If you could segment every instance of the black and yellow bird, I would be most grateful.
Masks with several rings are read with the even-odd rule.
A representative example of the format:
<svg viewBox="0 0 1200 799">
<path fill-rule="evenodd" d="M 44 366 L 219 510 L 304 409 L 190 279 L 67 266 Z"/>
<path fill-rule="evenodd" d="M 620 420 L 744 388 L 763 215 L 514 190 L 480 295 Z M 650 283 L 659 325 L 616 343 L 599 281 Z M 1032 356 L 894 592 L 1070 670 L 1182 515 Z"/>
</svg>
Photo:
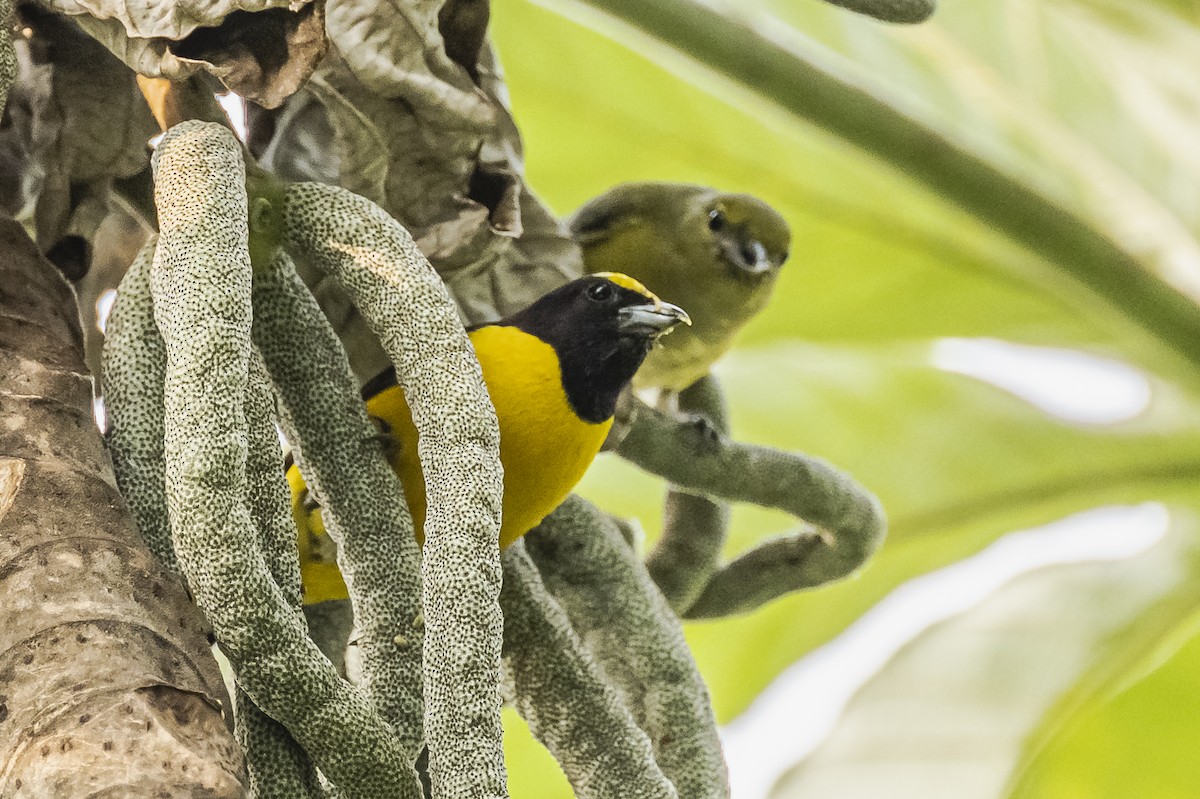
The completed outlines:
<svg viewBox="0 0 1200 799">
<path fill-rule="evenodd" d="M 724 193 L 706 187 L 682 183 L 648 182 L 622 184 L 581 206 L 570 219 L 571 233 L 582 248 L 587 272 L 597 273 L 618 269 L 686 307 L 694 318 L 694 325 L 677 333 L 649 355 L 633 382 L 635 387 L 682 390 L 708 372 L 712 363 L 731 347 L 735 334 L 766 305 L 789 251 L 792 236 L 786 220 L 768 204 L 748 194 Z"/>
<path fill-rule="evenodd" d="M 565 499 L 596 456 L 610 429 L 617 398 L 661 336 L 690 318 L 682 309 L 659 299 L 641 283 L 623 274 L 611 273 L 583 277 L 546 294 L 525 309 L 505 319 L 469 331 L 498 420 L 504 482 L 499 546 L 505 548 L 538 524 Z M 417 450 L 418 434 L 393 369 L 371 380 L 362 390 L 368 413 L 377 420 L 389 439 L 388 456 L 401 481 L 420 541 L 427 507 L 425 485 Z M 309 494 L 297 467 L 288 470 L 294 516 L 298 527 L 302 579 L 307 605 L 348 596 L 316 506 Z"/>
</svg>

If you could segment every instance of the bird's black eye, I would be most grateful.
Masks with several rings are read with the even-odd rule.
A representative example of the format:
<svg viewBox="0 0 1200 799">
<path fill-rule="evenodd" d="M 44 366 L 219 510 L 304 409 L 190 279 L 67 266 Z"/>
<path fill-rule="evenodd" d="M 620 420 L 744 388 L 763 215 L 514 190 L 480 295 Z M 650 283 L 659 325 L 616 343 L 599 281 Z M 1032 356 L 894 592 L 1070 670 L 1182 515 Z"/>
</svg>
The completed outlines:
<svg viewBox="0 0 1200 799">
<path fill-rule="evenodd" d="M 715 209 L 708 214 L 708 226 L 711 231 L 718 232 L 724 228 L 726 223 L 726 218 L 722 211 Z"/>
<path fill-rule="evenodd" d="M 612 284 L 606 281 L 593 284 L 587 290 L 588 297 L 593 300 L 599 302 L 609 302 L 613 297 L 615 292 Z"/>
</svg>

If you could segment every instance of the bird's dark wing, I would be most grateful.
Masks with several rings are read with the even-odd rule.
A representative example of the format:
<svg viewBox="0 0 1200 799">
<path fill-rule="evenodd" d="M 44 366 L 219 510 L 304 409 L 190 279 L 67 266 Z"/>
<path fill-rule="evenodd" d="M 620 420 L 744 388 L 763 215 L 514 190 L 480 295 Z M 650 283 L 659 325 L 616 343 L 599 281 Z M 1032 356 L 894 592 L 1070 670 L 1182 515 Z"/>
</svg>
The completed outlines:
<svg viewBox="0 0 1200 799">
<path fill-rule="evenodd" d="M 625 198 L 618 198 L 611 194 L 606 194 L 587 203 L 576 211 L 569 221 L 571 233 L 576 242 L 585 247 L 592 246 L 607 239 L 628 220 L 633 210 Z"/>
<path fill-rule="evenodd" d="M 362 387 L 361 392 L 362 399 L 366 401 L 388 388 L 398 384 L 395 366 L 390 366 L 372 378 Z"/>
</svg>

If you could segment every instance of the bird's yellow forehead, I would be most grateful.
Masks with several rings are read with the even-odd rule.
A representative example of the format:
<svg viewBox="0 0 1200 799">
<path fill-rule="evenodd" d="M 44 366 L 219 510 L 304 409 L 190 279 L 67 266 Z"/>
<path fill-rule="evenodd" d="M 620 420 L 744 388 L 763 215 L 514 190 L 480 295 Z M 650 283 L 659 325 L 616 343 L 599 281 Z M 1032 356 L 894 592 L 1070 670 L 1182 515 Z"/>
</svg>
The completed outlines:
<svg viewBox="0 0 1200 799">
<path fill-rule="evenodd" d="M 646 297 L 653 302 L 656 306 L 660 306 L 662 302 L 660 298 L 648 289 L 639 281 L 629 276 L 622 273 L 610 272 L 598 272 L 593 276 L 604 278 L 617 285 L 636 292 Z"/>
</svg>

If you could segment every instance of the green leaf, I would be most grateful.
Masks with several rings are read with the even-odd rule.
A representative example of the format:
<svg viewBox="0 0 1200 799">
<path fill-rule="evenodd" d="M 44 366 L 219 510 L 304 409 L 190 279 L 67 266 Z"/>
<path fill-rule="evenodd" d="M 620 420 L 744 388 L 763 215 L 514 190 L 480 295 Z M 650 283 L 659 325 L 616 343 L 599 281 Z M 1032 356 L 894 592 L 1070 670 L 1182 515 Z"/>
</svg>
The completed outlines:
<svg viewBox="0 0 1200 799">
<path fill-rule="evenodd" d="M 854 696 L 828 739 L 775 784 L 772 799 L 803 799 L 833 795 L 971 799 L 1004 795 L 1004 786 L 1020 766 L 1027 732 L 1039 723 L 1054 723 L 1105 698 L 1115 676 L 1144 663 L 1149 646 L 1170 639 L 1200 599 L 1200 530 L 1193 515 L 1185 513 L 1174 518 L 1167 536 L 1132 559 L 1065 564 L 1029 573 L 1007 584 L 972 610 L 941 623 L 914 639 Z M 1025 550 L 1054 549 L 1054 532 L 1025 533 Z"/>
<path fill-rule="evenodd" d="M 1183 799 L 1194 796 L 1200 784 L 1193 765 L 1196 742 L 1195 718 L 1200 717 L 1200 692 L 1196 688 L 1195 676 L 1200 665 L 1200 636 L 1192 635 L 1170 658 L 1161 658 L 1156 669 L 1107 702 L 1089 702 L 1031 763 L 1011 794 L 1018 799 L 1120 799 L 1133 795 L 1169 799 Z"/>
<path fill-rule="evenodd" d="M 1158 498 L 1165 486 L 1194 484 L 1200 477 L 1200 430 L 1191 414 L 1179 412 L 1178 397 L 1168 384 L 1155 383 L 1150 406 L 1135 418 L 1111 425 L 1086 426 L 1053 419 L 1018 397 L 975 379 L 929 368 L 926 349 L 908 344 L 891 349 L 814 347 L 795 343 L 737 350 L 718 367 L 732 407 L 733 433 L 737 438 L 805 451 L 834 461 L 878 493 L 890 515 L 889 538 L 871 566 L 856 580 L 786 599 L 749 616 L 691 625 L 688 632 L 722 720 L 733 717 L 780 671 L 799 656 L 831 638 L 902 581 L 973 554 L 1001 534 L 1101 504 Z M 600 505 L 639 517 L 649 531 L 659 528 L 659 487 L 614 458 L 594 466 L 584 489 Z M 793 524 L 784 516 L 738 507 L 730 547 L 733 552 Z M 730 658 L 730 652 L 755 652 L 752 658 Z M 780 419 L 815 420 L 811 423 L 780 424 Z"/>
<path fill-rule="evenodd" d="M 775 335 L 852 341 L 954 335 L 997 335 L 1022 341 L 1087 342 L 1136 354 L 1140 362 L 1179 364 L 1138 321 L 1125 316 L 1042 259 L 874 159 L 785 113 L 781 108 L 598 14 L 560 5 L 598 32 L 512 0 L 498 5 L 494 26 L 529 153 L 528 172 L 531 184 L 564 214 L 617 182 L 644 179 L 685 180 L 752 192 L 777 205 L 793 225 L 796 244 L 776 301 L 746 340 Z M 817 19 L 831 12 L 863 37 L 886 46 L 878 24 L 814 4 L 795 4 Z M 538 48 L 514 46 L 526 40 L 538 40 Z"/>
<path fill-rule="evenodd" d="M 577 3 L 498 0 L 492 24 L 525 140 L 530 183 L 555 210 L 566 213 L 619 181 L 656 179 L 692 181 L 757 194 L 780 208 L 793 227 L 795 245 L 775 298 L 718 368 L 730 397 L 735 437 L 818 455 L 851 472 L 882 499 L 891 519 L 889 539 L 871 565 L 855 580 L 780 601 L 746 617 L 689 625 L 688 633 L 722 721 L 731 720 L 789 664 L 830 640 L 906 580 L 970 557 L 1006 533 L 1102 505 L 1184 497 L 1200 476 L 1200 360 L 1198 310 L 1183 296 L 1200 286 L 1200 191 L 1194 145 L 1200 124 L 1200 20 L 1191 5 L 1165 2 L 983 0 L 949 5 L 922 26 L 897 30 L 819 3 L 766 0 L 705 12 L 717 31 L 758 31 L 723 61 L 701 50 L 702 64 L 654 38 Z M 1129 364 L 1147 381 L 1149 405 L 1130 419 L 1095 425 L 1059 418 L 997 386 L 935 367 L 932 355 L 946 338 L 989 339 L 1082 351 Z M 610 457 L 595 464 L 584 492 L 613 512 L 638 517 L 652 537 L 661 521 L 661 485 Z M 1029 708 L 1012 741 L 1054 748 L 1056 730 L 1093 701 L 1093 686 L 1123 678 L 1135 657 L 1115 655 L 1078 670 L 1077 694 L 1064 676 L 1055 695 L 1080 697 L 1043 717 Z M 1079 606 L 1080 626 L 1128 637 L 1130 651 L 1148 645 L 1129 624 L 1142 606 Z M 729 554 L 795 525 L 794 520 L 758 509 L 737 508 Z M 774 45 L 807 64 L 790 84 L 767 72 L 754 84 L 745 66 Z M 542 785 L 543 769 L 513 767 L 513 784 L 543 797 L 565 794 Z M 1192 612 L 1183 603 L 1160 606 L 1156 630 L 1184 625 Z M 677 14 L 678 33 L 665 24 L 658 32 L 678 43 L 702 23 Z M 647 15 L 676 3 L 646 0 Z"/>
</svg>

